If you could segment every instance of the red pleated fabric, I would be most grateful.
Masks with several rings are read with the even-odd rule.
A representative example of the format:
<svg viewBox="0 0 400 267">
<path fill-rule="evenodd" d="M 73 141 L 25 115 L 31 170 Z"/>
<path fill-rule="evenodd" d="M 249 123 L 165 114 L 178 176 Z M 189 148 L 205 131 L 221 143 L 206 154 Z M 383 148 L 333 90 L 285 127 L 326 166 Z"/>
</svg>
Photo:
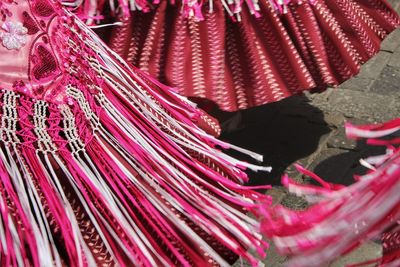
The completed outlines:
<svg viewBox="0 0 400 267">
<path fill-rule="evenodd" d="M 397 266 L 395 264 L 400 264 L 400 222 L 397 222 L 391 229 L 384 233 L 382 237 L 383 249 L 383 256 L 381 264 L 383 267 L 386 264 L 390 266 Z"/>
<path fill-rule="evenodd" d="M 166 1 L 162 1 L 149 12 L 132 11 L 130 17 L 119 18 L 123 21 L 123 26 L 114 27 L 108 43 L 115 51 L 129 61 L 163 82 L 178 89 L 184 96 L 205 98 L 214 102 L 223 110 L 234 111 L 277 101 L 305 90 L 322 91 L 328 86 L 338 85 L 359 72 L 360 65 L 377 53 L 382 40 L 400 24 L 398 16 L 385 0 L 317 0 L 312 3 L 308 1 L 290 2 L 286 13 L 279 14 L 268 1 L 260 1 L 260 17 L 252 15 L 244 5 L 240 14 L 241 22 L 235 21 L 226 11 L 220 1 L 213 1 L 213 12 L 209 11 L 208 2 L 204 3 L 202 8 L 204 19 L 199 22 L 196 16 L 188 17 L 182 14 L 179 4 L 173 5 Z"/>
</svg>

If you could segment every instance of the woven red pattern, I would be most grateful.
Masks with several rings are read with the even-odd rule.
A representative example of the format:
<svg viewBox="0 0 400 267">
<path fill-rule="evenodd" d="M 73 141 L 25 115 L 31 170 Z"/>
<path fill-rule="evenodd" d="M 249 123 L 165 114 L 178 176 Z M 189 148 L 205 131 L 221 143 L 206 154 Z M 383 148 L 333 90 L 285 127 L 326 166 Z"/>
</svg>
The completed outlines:
<svg viewBox="0 0 400 267">
<path fill-rule="evenodd" d="M 121 56 L 168 85 L 178 88 L 181 94 L 191 97 L 207 98 L 218 104 L 221 109 L 231 111 L 248 108 L 276 101 L 305 90 L 321 91 L 330 86 L 338 85 L 358 73 L 361 65 L 379 51 L 381 40 L 399 25 L 399 18 L 385 0 L 371 0 L 367 1 L 353 0 L 317 0 L 312 3 L 308 1 L 293 1 L 289 5 L 286 13 L 279 14 L 268 1 L 260 2 L 260 16 L 256 17 L 246 8 L 242 9 L 240 22 L 235 21 L 225 10 L 220 1 L 214 1 L 213 13 L 208 12 L 208 2 L 203 5 L 204 20 L 198 22 L 195 17 L 186 18 L 180 11 L 180 6 L 163 1 L 150 12 L 131 12 L 131 17 L 122 19 L 123 26 L 113 27 L 114 31 L 108 43 Z"/>
</svg>

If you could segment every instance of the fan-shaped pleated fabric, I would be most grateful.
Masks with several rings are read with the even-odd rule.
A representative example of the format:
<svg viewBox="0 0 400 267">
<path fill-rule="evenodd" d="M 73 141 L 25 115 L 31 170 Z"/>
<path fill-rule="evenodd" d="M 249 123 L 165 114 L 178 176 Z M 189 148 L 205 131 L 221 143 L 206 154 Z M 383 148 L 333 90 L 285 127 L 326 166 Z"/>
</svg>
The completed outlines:
<svg viewBox="0 0 400 267">
<path fill-rule="evenodd" d="M 227 13 L 221 1 L 213 1 L 213 11 L 209 11 L 209 2 L 204 3 L 202 9 L 203 20 L 182 14 L 180 5 L 162 1 L 148 12 L 134 11 L 128 16 L 122 16 L 123 26 L 114 27 L 108 42 L 109 46 L 127 60 L 169 85 L 178 88 L 180 93 L 185 96 L 205 98 L 214 102 L 223 110 L 234 111 L 277 101 L 305 90 L 320 91 L 343 82 L 359 72 L 360 66 L 379 51 L 381 41 L 399 25 L 399 17 L 385 0 L 318 0 L 314 1 L 291 1 L 284 13 L 279 13 L 269 1 L 259 1 L 259 16 L 255 16 L 243 5 L 239 21 Z"/>
</svg>

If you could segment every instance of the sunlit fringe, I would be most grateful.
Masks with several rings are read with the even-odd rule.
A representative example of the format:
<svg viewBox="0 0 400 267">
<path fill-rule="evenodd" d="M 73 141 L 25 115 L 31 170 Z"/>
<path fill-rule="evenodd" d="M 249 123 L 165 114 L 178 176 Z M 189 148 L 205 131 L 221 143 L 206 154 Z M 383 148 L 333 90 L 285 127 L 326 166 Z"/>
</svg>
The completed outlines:
<svg viewBox="0 0 400 267">
<path fill-rule="evenodd" d="M 5 91 L 1 134 L 8 137 L 1 143 L 0 164 L 1 179 L 0 188 L 0 256 L 7 265 L 24 265 L 26 261 L 35 266 L 93 266 L 97 264 L 98 254 L 107 255 L 120 266 L 175 266 L 177 261 L 181 266 L 191 266 L 193 261 L 200 266 L 210 265 L 209 259 L 222 266 L 229 266 L 227 262 L 199 232 L 205 233 L 255 266 L 260 261 L 248 252 L 249 249 L 257 251 L 260 257 L 264 257 L 267 244 L 260 233 L 260 223 L 245 212 L 261 215 L 271 203 L 270 197 L 251 190 L 271 188 L 267 186 L 246 187 L 241 184 L 248 179 L 241 169 L 249 168 L 255 170 L 269 171 L 270 167 L 262 167 L 239 161 L 221 152 L 217 147 L 236 149 L 262 160 L 261 156 L 219 141 L 201 131 L 191 120 L 198 112 L 193 105 L 172 91 L 138 71 L 134 71 L 120 58 L 105 46 L 88 27 L 76 19 L 76 24 L 82 32 L 77 32 L 75 28 L 64 24 L 74 37 L 78 38 L 97 53 L 98 59 L 86 58 L 94 70 L 102 76 L 104 82 L 93 96 L 101 110 L 97 112 L 81 90 L 71 84 L 65 89 L 71 103 L 58 106 L 55 112 L 44 100 L 32 101 L 32 125 L 20 125 L 33 131 L 37 137 L 35 145 L 29 144 L 31 136 L 17 136 L 17 123 L 23 123 L 19 117 L 17 99 L 21 97 L 17 92 Z M 93 135 L 87 142 L 83 140 L 82 126 L 77 125 L 77 109 L 90 125 L 83 125 L 94 130 Z M 49 129 L 48 120 L 52 115 L 60 117 L 61 123 L 55 123 L 56 129 Z M 106 252 L 93 249 L 91 237 L 104 244 Z M 81 229 L 89 224 L 96 237 L 87 234 Z M 149 81 L 160 88 L 155 89 L 148 85 Z M 61 142 L 65 142 L 65 147 L 58 147 Z"/>
<path fill-rule="evenodd" d="M 265 221 L 265 230 L 272 239 L 280 252 L 292 256 L 288 266 L 302 267 L 321 266 L 325 263 L 333 260 L 337 257 L 350 251 L 361 244 L 361 243 L 377 236 L 400 219 L 400 149 L 393 146 L 398 138 L 393 138 L 388 140 L 369 139 L 368 142 L 372 144 L 378 144 L 382 142 L 388 146 L 387 154 L 380 157 L 375 156 L 364 160 L 364 164 L 368 165 L 372 170 L 367 174 L 356 178 L 357 182 L 347 187 L 326 183 L 321 178 L 299 166 L 295 166 L 302 173 L 311 177 L 322 185 L 322 187 L 300 184 L 285 176 L 283 182 L 292 193 L 305 197 L 318 203 L 303 211 L 292 211 L 282 207 L 277 207 L 271 211 L 271 217 Z M 400 126 L 400 120 L 397 119 L 380 125 L 362 126 L 346 125 L 347 134 L 353 138 L 380 138 L 398 131 Z M 381 266 L 397 266 L 393 262 Z"/>
<path fill-rule="evenodd" d="M 199 165 L 191 167 L 197 168 L 207 177 L 213 177 L 225 190 L 219 190 L 185 166 L 189 161 L 182 163 L 177 160 L 180 154 L 190 150 L 221 164 L 223 170 L 233 177 L 239 176 L 240 172 L 236 167 L 243 167 L 258 170 L 270 170 L 269 166 L 265 168 L 241 162 L 225 155 L 218 150 L 212 148 L 208 144 L 201 141 L 205 136 L 197 136 L 188 129 L 181 126 L 188 125 L 192 128 L 196 126 L 173 109 L 167 106 L 163 106 L 168 112 L 158 107 L 156 103 L 164 103 L 165 99 L 148 86 L 145 91 L 135 82 L 143 80 L 137 74 L 131 71 L 128 65 L 120 66 L 126 63 L 105 46 L 98 46 L 103 43 L 92 32 L 87 31 L 97 45 L 93 49 L 99 49 L 98 53 L 104 62 L 101 66 L 105 79 L 110 81 L 108 86 L 115 91 L 110 92 L 104 91 L 105 96 L 102 103 L 108 114 L 121 130 L 132 140 L 140 138 L 138 144 L 147 148 L 146 154 L 157 158 L 152 163 L 161 162 L 159 173 L 153 171 L 152 175 L 157 176 L 163 173 L 163 167 L 166 175 L 170 175 L 174 177 L 169 183 L 176 184 L 177 188 L 185 184 L 195 188 L 191 197 L 187 188 L 180 189 L 181 193 L 187 195 L 187 199 L 192 199 L 191 206 L 206 204 L 197 208 L 215 220 L 219 220 L 219 224 L 224 226 L 225 230 L 230 230 L 230 234 L 241 235 L 242 242 L 247 246 L 256 249 L 263 254 L 259 241 L 253 242 L 261 237 L 256 233 L 256 240 L 251 232 L 244 234 L 248 230 L 244 222 L 251 223 L 257 227 L 257 223 L 252 219 L 248 218 L 236 210 L 225 204 L 219 198 L 225 198 L 230 202 L 248 208 L 257 207 L 248 200 L 266 201 L 269 197 L 253 192 L 249 192 L 244 199 L 240 194 L 234 193 L 235 188 L 244 191 L 245 187 L 235 184 L 216 173 L 212 174 L 209 170 Z M 129 116 L 124 118 L 122 112 L 127 113 L 136 109 L 143 114 L 143 118 L 151 118 L 148 124 L 156 127 L 161 125 L 170 131 L 171 142 L 160 144 L 152 144 L 148 137 L 136 130 L 128 121 Z M 113 95 L 125 99 L 124 103 L 134 102 L 130 106 L 116 108 L 112 102 Z M 214 197 L 196 185 L 193 181 L 199 181 L 209 190 L 218 195 L 219 199 Z M 211 143 L 221 144 L 229 148 L 233 148 L 209 136 L 207 140 Z M 168 167 L 170 163 L 157 154 L 163 155 L 180 168 Z M 176 93 L 170 92 L 169 96 L 178 100 Z M 208 222 L 204 230 L 214 228 Z M 120 60 L 119 64 L 115 64 L 115 60 L 109 54 Z M 199 202 L 199 196 L 204 194 L 205 198 Z M 174 208 L 178 208 L 183 204 L 177 202 Z M 231 239 L 227 236 L 222 237 L 221 241 Z M 174 149 L 178 150 L 175 159 L 173 153 Z M 151 97 L 146 92 L 150 92 L 155 101 L 151 101 Z M 228 245 L 232 250 L 238 245 Z M 197 221 L 200 225 L 207 222 Z M 149 148 L 158 148 L 158 152 Z M 210 206 L 219 208 L 210 210 Z M 194 214 L 186 214 L 192 218 Z M 179 122 L 176 121 L 175 117 L 179 117 Z M 229 221 L 235 223 L 229 226 Z M 234 224 L 240 225 L 238 229 Z M 216 257 L 215 253 L 208 251 Z M 187 153 L 184 157 L 190 157 Z M 188 233 L 190 237 L 194 233 Z M 206 244 L 200 244 L 202 248 Z M 84 25 L 79 26 L 85 29 Z M 149 146 L 144 145 L 150 142 Z M 240 218 L 236 217 L 240 213 Z M 247 237 L 249 235 L 254 237 Z"/>
</svg>

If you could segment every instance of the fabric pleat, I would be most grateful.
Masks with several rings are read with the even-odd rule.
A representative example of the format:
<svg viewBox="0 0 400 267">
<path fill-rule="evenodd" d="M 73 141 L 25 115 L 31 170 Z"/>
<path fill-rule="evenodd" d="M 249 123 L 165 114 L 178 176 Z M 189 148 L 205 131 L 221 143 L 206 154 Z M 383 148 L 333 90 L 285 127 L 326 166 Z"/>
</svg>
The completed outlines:
<svg viewBox="0 0 400 267">
<path fill-rule="evenodd" d="M 182 95 L 207 99 L 216 103 L 224 111 L 234 111 L 277 101 L 305 90 L 320 91 L 343 82 L 358 73 L 361 65 L 377 53 L 382 40 L 399 25 L 399 18 L 385 0 L 316 0 L 314 1 L 288 1 L 285 12 L 279 13 L 271 1 L 259 1 L 258 16 L 252 14 L 251 9 L 243 6 L 240 13 L 240 21 L 226 12 L 223 1 L 212 1 L 213 9 L 209 9 L 210 2 L 205 1 L 201 7 L 201 19 L 195 15 L 187 15 L 179 2 L 172 4 L 168 1 L 163 1 L 143 11 L 131 11 L 129 15 L 123 14 L 116 20 L 122 21 L 122 25 L 112 27 L 111 38 L 105 38 L 110 47 L 125 59 L 168 85 L 177 88 Z M 107 16 L 107 7 L 101 12 Z"/>
</svg>

